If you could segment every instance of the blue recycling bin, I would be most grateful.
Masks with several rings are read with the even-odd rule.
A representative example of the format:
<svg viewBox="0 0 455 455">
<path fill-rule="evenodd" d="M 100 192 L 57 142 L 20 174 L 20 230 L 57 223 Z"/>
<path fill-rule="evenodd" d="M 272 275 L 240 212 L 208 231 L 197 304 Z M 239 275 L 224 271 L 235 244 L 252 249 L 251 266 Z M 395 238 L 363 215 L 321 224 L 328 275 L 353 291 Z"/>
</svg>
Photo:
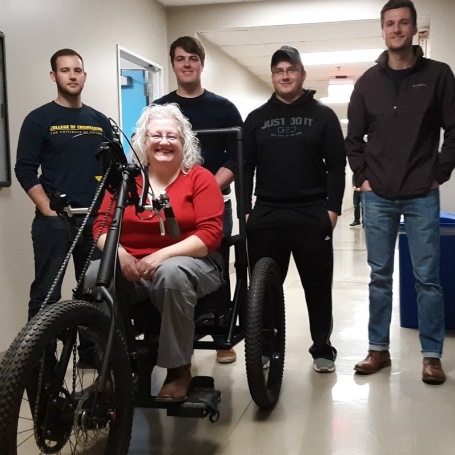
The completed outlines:
<svg viewBox="0 0 455 455">
<path fill-rule="evenodd" d="M 445 308 L 445 320 L 447 329 L 455 329 L 455 214 L 442 211 L 440 213 L 440 241 L 441 246 L 440 269 L 441 284 L 443 289 Z M 403 221 L 400 225 L 400 230 L 398 243 L 399 249 L 400 296 L 400 323 L 401 327 L 412 328 L 418 328 L 417 299 L 415 287 L 415 279 L 413 274 L 408 242 L 404 227 Z"/>
</svg>

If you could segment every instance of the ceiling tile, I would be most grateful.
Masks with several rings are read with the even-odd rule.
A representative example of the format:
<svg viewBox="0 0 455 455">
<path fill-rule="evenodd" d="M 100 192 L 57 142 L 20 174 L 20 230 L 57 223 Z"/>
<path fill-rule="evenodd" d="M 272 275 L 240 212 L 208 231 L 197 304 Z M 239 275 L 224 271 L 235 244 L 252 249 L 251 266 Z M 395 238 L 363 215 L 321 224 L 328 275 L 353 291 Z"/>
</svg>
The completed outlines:
<svg viewBox="0 0 455 455">
<path fill-rule="evenodd" d="M 301 53 L 320 52 L 337 51 L 361 49 L 369 49 L 384 48 L 384 40 L 380 37 L 365 37 L 367 38 L 355 39 L 337 39 L 301 42 L 294 43 L 293 47 L 296 47 Z M 274 46 L 275 46 L 285 45 L 280 43 Z"/>
<path fill-rule="evenodd" d="M 285 41 L 322 41 L 338 39 L 346 39 L 372 37 L 381 37 L 381 30 L 378 21 L 366 20 L 364 21 L 351 21 L 324 23 L 291 25 L 270 27 L 258 27 L 254 29 L 255 33 L 263 42 L 270 43 L 277 43 Z"/>
<path fill-rule="evenodd" d="M 302 53 L 351 50 L 358 49 L 384 49 L 379 18 L 372 20 L 346 21 L 326 23 L 294 24 L 274 26 L 216 30 L 200 30 L 199 33 L 219 47 L 228 55 L 241 64 L 273 90 L 270 73 L 270 62 L 272 54 L 283 45 L 289 45 L 296 48 Z M 357 80 L 366 70 L 376 63 L 372 62 L 349 64 L 312 65 L 306 67 L 307 75 L 304 87 L 316 89 L 316 99 L 327 95 L 327 88 L 329 79 L 341 75 Z M 331 105 L 340 118 L 346 118 L 347 105 Z M 427 17 L 419 17 L 418 22 L 419 29 L 429 29 L 431 18 Z M 298 20 L 290 11 L 289 18 L 294 21 Z"/>
<path fill-rule="evenodd" d="M 270 54 L 265 56 L 240 57 L 236 58 L 237 61 L 243 65 L 247 67 L 258 66 L 264 66 L 268 67 L 270 73 L 270 62 L 271 58 Z"/>
<path fill-rule="evenodd" d="M 229 55 L 234 58 L 239 57 L 266 56 L 270 56 L 271 55 L 270 51 L 266 45 L 262 44 L 247 44 L 245 45 L 235 45 L 221 46 L 221 49 Z"/>
<path fill-rule="evenodd" d="M 160 3 L 165 6 L 175 7 L 176 6 L 192 6 L 199 5 L 216 4 L 228 3 L 251 2 L 255 2 L 270 1 L 268 0 L 156 0 Z"/>
<path fill-rule="evenodd" d="M 202 32 L 202 35 L 206 38 L 219 46 L 237 45 L 256 44 L 263 44 L 250 29 L 234 29 L 232 30 L 226 30 L 214 31 Z"/>
</svg>

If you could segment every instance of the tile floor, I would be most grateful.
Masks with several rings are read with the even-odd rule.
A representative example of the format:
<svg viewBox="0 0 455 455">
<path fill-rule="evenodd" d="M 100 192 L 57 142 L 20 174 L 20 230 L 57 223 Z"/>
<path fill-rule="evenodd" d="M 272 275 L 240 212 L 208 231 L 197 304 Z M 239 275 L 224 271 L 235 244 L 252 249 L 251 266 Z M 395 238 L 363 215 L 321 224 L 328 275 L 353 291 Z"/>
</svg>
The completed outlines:
<svg viewBox="0 0 455 455">
<path fill-rule="evenodd" d="M 395 288 L 395 308 L 393 316 L 391 341 L 392 367 L 371 376 L 357 376 L 353 374 L 353 365 L 365 355 L 367 350 L 368 280 L 364 234 L 361 227 L 350 228 L 352 213 L 347 212 L 341 219 L 335 232 L 334 319 L 332 342 L 338 349 L 337 372 L 332 374 L 317 374 L 312 369 L 312 360 L 307 351 L 310 345 L 307 314 L 303 299 L 303 294 L 295 267 L 291 267 L 285 285 L 287 317 L 287 341 L 285 370 L 281 397 L 275 409 L 268 413 L 260 412 L 250 398 L 245 372 L 243 344 L 237 346 L 238 360 L 232 365 L 218 365 L 212 351 L 195 351 L 193 374 L 212 375 L 215 379 L 217 388 L 222 391 L 221 418 L 214 425 L 206 419 L 202 420 L 167 417 L 162 410 L 136 409 L 130 455 L 257 455 L 261 454 L 308 455 L 447 455 L 455 452 L 455 340 L 454 333 L 447 333 L 443 363 L 448 379 L 443 386 L 428 386 L 421 381 L 421 359 L 417 330 L 400 328 L 398 305 L 398 279 Z M 162 371 L 156 371 L 156 388 L 164 378 Z"/>
</svg>

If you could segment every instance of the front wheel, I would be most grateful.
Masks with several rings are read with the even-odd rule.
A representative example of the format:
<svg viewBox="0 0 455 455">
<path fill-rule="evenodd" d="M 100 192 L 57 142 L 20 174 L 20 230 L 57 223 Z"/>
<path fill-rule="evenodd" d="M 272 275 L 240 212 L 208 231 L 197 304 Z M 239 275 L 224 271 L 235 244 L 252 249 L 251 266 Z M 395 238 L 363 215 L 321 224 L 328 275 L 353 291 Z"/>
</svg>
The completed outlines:
<svg viewBox="0 0 455 455">
<path fill-rule="evenodd" d="M 280 271 L 275 261 L 269 258 L 262 258 L 256 264 L 253 271 L 247 298 L 245 350 L 247 379 L 251 395 L 255 403 L 262 409 L 270 409 L 277 403 L 281 388 L 283 374 L 285 353 L 285 313 L 284 298 Z"/>
<path fill-rule="evenodd" d="M 3 359 L 0 369 L 0 446 L 4 455 L 55 454 L 126 455 L 130 440 L 133 414 L 132 375 L 126 347 L 120 333 L 115 331 L 113 348 L 107 374 L 106 386 L 103 390 L 99 384 L 99 375 L 108 337 L 110 322 L 108 316 L 93 305 L 86 302 L 74 300 L 48 306 L 26 325 L 16 338 Z"/>
</svg>

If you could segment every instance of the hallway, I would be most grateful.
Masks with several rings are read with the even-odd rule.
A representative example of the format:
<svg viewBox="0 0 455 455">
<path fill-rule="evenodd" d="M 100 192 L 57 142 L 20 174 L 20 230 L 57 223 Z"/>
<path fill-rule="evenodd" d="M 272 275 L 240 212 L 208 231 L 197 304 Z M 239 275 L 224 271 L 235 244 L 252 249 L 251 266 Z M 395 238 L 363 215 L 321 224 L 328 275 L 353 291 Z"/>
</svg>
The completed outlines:
<svg viewBox="0 0 455 455">
<path fill-rule="evenodd" d="M 334 315 L 334 328 L 332 342 L 338 350 L 337 369 L 333 374 L 318 374 L 313 371 L 311 357 L 307 351 L 310 345 L 306 307 L 303 303 L 303 293 L 295 267 L 291 266 L 285 285 L 287 332 L 286 359 L 282 392 L 276 408 L 269 413 L 260 412 L 250 398 L 245 372 L 243 344 L 237 346 L 238 360 L 232 365 L 218 365 L 212 351 L 196 351 L 193 361 L 192 375 L 212 375 L 222 396 L 220 421 L 212 425 L 209 421 L 167 417 L 163 410 L 136 409 L 130 455 L 164 454 L 183 455 L 252 455 L 260 454 L 313 455 L 442 455 L 454 453 L 455 435 L 451 425 L 455 420 L 455 333 L 447 333 L 443 363 L 448 380 L 443 386 L 428 386 L 421 381 L 421 364 L 420 347 L 417 330 L 399 328 L 398 274 L 394 286 L 395 301 L 391 335 L 392 367 L 370 376 L 356 376 L 353 371 L 354 364 L 365 357 L 367 351 L 368 279 L 364 233 L 361 227 L 349 228 L 353 213 L 349 210 L 340 219 L 335 232 Z M 154 385 L 157 389 L 164 378 L 163 371 L 157 371 Z"/>
</svg>

